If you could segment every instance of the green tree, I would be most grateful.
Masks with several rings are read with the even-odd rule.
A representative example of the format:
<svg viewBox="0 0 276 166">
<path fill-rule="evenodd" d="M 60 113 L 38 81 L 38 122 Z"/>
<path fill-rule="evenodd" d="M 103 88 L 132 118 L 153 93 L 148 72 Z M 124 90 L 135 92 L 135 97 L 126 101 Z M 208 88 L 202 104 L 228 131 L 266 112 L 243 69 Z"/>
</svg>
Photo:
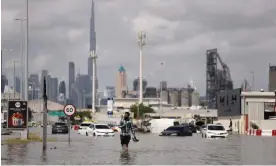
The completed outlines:
<svg viewBox="0 0 276 166">
<path fill-rule="evenodd" d="M 77 124 L 75 123 L 80 122 L 84 121 L 85 118 L 92 119 L 91 112 L 92 111 L 86 110 L 88 111 L 76 112 L 72 117 L 71 115 L 70 119 L 72 123 L 73 124 Z M 80 117 L 81 120 L 79 121 L 78 119 L 76 122 L 75 117 L 77 117 L 75 116 Z"/>
<path fill-rule="evenodd" d="M 145 105 L 141 103 L 142 104 L 134 104 L 130 107 L 130 111 L 134 113 L 134 118 L 143 117 L 144 114 L 147 113 L 155 113 L 155 112 L 151 107 L 147 106 L 145 106 Z M 138 108 L 139 110 L 139 115 L 137 114 L 138 112 Z"/>
</svg>

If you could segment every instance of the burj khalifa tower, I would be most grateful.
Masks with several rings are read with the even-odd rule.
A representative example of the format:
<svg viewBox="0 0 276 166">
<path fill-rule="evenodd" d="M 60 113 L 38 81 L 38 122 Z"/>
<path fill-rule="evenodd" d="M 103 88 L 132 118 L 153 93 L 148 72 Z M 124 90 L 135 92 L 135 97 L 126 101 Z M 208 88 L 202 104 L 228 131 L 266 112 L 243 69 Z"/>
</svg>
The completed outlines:
<svg viewBox="0 0 276 166">
<path fill-rule="evenodd" d="M 94 1 L 92 0 L 91 16 L 90 21 L 90 51 L 88 52 L 95 51 L 96 53 L 96 38 L 95 25 L 94 8 Z M 92 59 L 90 56 L 88 59 L 88 74 L 90 78 L 91 84 L 92 85 L 93 81 L 92 83 L 93 70 L 92 72 L 93 68 Z M 97 70 L 97 65 L 95 66 L 96 72 L 96 90 L 98 89 L 98 85 Z M 91 97 L 92 95 L 92 88 L 91 90 Z"/>
</svg>

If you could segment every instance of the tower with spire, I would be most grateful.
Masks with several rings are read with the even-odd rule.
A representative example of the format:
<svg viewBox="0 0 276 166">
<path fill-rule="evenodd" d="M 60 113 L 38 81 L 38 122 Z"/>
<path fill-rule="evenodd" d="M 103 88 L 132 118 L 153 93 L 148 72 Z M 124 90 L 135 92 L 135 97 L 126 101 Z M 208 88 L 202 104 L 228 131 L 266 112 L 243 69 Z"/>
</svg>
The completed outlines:
<svg viewBox="0 0 276 166">
<path fill-rule="evenodd" d="M 94 7 L 94 0 L 92 0 L 91 12 L 90 25 L 90 48 L 89 52 L 94 51 L 96 52 L 96 39 L 95 24 Z M 88 57 L 88 75 L 90 78 L 91 86 L 92 84 L 92 79 L 93 73 L 92 68 L 93 70 L 92 58 L 90 57 Z M 97 70 L 97 65 L 95 66 L 96 72 L 96 90 L 98 89 L 98 85 Z M 92 88 L 91 90 L 91 96 L 92 94 Z"/>
</svg>

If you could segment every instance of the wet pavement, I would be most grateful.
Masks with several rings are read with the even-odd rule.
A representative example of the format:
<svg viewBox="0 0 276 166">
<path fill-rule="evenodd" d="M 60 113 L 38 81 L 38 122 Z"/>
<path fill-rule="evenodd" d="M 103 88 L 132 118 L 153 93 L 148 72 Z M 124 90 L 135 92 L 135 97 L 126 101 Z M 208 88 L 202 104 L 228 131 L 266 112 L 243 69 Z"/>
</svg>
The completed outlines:
<svg viewBox="0 0 276 166">
<path fill-rule="evenodd" d="M 227 139 L 202 139 L 200 134 L 196 134 L 192 137 L 160 137 L 155 134 L 138 134 L 140 140 L 137 144 L 132 141 L 128 152 L 122 152 L 121 149 L 118 134 L 113 138 L 96 138 L 78 135 L 74 130 L 71 134 L 71 143 L 68 145 L 68 135 L 50 135 L 47 137 L 56 138 L 57 142 L 49 142 L 46 153 L 42 154 L 42 142 L 17 145 L 2 145 L 1 150 L 2 154 L 1 159 L 1 163 L 5 165 L 10 164 L 16 165 L 29 164 L 42 164 L 55 165 L 78 164 L 76 165 L 109 164 L 154 164 L 158 165 L 171 164 L 215 164 L 249 164 L 269 164 L 276 165 L 276 137 L 266 137 L 246 136 L 232 135 Z M 36 130 L 42 130 L 39 128 Z"/>
</svg>

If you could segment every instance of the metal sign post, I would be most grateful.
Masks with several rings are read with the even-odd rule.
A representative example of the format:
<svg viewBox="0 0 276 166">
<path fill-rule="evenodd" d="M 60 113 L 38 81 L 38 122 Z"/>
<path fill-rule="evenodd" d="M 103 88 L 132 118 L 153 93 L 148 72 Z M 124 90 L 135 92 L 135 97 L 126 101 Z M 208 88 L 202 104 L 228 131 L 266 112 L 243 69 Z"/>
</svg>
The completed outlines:
<svg viewBox="0 0 276 166">
<path fill-rule="evenodd" d="M 69 144 L 71 140 L 70 139 L 70 135 L 71 125 L 70 127 L 71 123 L 70 117 L 74 115 L 76 113 L 76 109 L 74 105 L 68 104 L 70 105 L 66 105 L 63 110 L 65 114 L 66 115 L 67 115 L 68 130 L 68 142 Z"/>
</svg>

